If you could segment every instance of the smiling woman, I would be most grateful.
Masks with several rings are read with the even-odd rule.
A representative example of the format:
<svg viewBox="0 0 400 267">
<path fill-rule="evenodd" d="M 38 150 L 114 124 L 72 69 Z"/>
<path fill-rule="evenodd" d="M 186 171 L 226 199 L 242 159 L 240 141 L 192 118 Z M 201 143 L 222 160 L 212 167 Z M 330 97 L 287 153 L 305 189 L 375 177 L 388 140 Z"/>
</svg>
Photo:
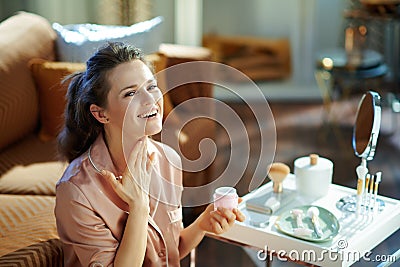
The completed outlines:
<svg viewBox="0 0 400 267">
<path fill-rule="evenodd" d="M 129 142 L 138 140 L 145 135 L 153 135 L 159 133 L 162 127 L 163 100 L 162 94 L 152 73 L 145 63 L 140 60 L 134 60 L 118 65 L 109 72 L 108 79 L 112 86 L 108 94 L 106 108 L 93 104 L 90 105 L 90 110 L 92 114 L 100 123 L 104 123 L 104 129 L 106 140 L 114 143 L 113 136 L 122 136 L 122 131 L 129 133 L 129 137 L 124 140 L 125 145 L 129 148 L 135 144 L 128 144 Z M 115 140 L 117 142 L 121 144 L 122 140 Z M 116 154 L 123 155 L 117 152 L 113 156 Z M 124 161 L 115 161 L 124 163 Z"/>
<path fill-rule="evenodd" d="M 150 69 L 144 60 L 139 50 L 132 46 L 121 43 L 111 43 L 96 52 L 86 63 L 86 70 L 72 75 L 67 95 L 66 118 L 64 128 L 59 136 L 60 152 L 70 163 L 57 184 L 55 212 L 58 232 L 63 245 L 65 266 L 180 266 L 180 259 L 184 258 L 202 239 L 206 232 L 218 234 L 225 232 L 234 224 L 235 220 L 244 221 L 244 216 L 240 211 L 221 208 L 214 210 L 213 204 L 208 205 L 205 211 L 188 227 L 183 228 L 181 199 L 182 193 L 182 174 L 180 157 L 172 148 L 148 137 L 159 133 L 162 127 L 163 109 L 162 94 Z"/>
</svg>

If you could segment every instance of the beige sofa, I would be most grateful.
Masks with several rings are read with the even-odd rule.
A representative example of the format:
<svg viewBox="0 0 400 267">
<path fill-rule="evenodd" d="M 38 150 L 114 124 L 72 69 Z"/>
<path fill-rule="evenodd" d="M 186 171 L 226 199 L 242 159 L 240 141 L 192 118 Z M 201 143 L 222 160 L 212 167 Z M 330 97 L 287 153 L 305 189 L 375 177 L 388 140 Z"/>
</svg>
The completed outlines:
<svg viewBox="0 0 400 267">
<path fill-rule="evenodd" d="M 0 85 L 0 212 L 0 266 L 62 266 L 62 251 L 58 239 L 53 212 L 53 207 L 55 202 L 54 187 L 55 182 L 62 171 L 63 163 L 56 160 L 55 140 L 44 141 L 39 138 L 38 131 L 40 127 L 40 114 L 39 95 L 28 62 L 34 58 L 40 58 L 51 61 L 55 60 L 55 52 L 54 43 L 56 35 L 48 21 L 36 15 L 27 13 L 20 13 L 2 22 L 0 26 Z"/>
<path fill-rule="evenodd" d="M 85 67 L 80 63 L 57 62 L 55 47 L 56 34 L 47 20 L 35 14 L 21 12 L 0 23 L 0 193 L 0 266 L 62 266 L 62 249 L 57 233 L 53 211 L 55 200 L 55 185 L 67 163 L 57 160 L 55 137 L 62 121 L 65 89 L 58 84 L 64 75 Z M 212 137 L 214 133 L 212 127 L 205 128 L 201 121 L 194 125 L 184 134 L 193 145 L 183 145 L 184 154 L 193 155 L 198 153 L 196 142 L 205 137 Z M 203 86 L 198 92 L 192 93 L 198 89 L 192 87 L 179 93 L 170 94 L 165 97 L 167 112 L 185 98 L 195 96 L 212 96 L 212 88 Z M 183 174 L 187 184 L 195 180 L 204 183 L 208 181 L 210 174 L 210 168 L 189 178 L 189 174 Z M 163 53 L 149 57 L 156 63 L 156 68 L 162 68 L 173 62 L 173 58 L 168 58 Z M 180 57 L 181 61 L 191 60 L 190 57 Z"/>
</svg>

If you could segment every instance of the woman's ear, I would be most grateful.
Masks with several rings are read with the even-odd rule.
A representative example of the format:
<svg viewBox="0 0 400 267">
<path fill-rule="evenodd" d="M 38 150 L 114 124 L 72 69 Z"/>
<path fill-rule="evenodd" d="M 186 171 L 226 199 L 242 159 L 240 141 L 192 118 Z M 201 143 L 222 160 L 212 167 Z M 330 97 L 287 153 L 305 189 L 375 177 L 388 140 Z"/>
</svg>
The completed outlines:
<svg viewBox="0 0 400 267">
<path fill-rule="evenodd" d="M 104 124 L 109 122 L 109 120 L 106 115 L 104 109 L 94 104 L 91 104 L 90 107 L 90 111 L 91 113 L 99 122 Z"/>
</svg>

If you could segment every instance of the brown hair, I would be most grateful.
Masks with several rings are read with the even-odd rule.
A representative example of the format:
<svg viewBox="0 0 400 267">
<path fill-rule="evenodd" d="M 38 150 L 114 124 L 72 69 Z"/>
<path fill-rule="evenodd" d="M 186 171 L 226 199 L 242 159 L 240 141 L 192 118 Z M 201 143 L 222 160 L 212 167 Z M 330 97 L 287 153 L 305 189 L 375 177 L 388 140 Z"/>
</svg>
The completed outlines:
<svg viewBox="0 0 400 267">
<path fill-rule="evenodd" d="M 135 59 L 139 59 L 146 63 L 140 50 L 134 46 L 118 42 L 112 42 L 101 48 L 90 58 L 86 61 L 86 71 L 73 74 L 65 79 L 70 82 L 67 93 L 67 103 L 65 111 L 65 124 L 62 130 L 58 136 L 58 149 L 61 157 L 66 159 L 70 162 L 85 152 L 103 130 L 103 124 L 96 120 L 90 111 L 90 105 L 95 104 L 106 109 L 107 102 L 107 98 L 110 88 L 107 77 L 110 70 L 121 64 Z"/>
</svg>

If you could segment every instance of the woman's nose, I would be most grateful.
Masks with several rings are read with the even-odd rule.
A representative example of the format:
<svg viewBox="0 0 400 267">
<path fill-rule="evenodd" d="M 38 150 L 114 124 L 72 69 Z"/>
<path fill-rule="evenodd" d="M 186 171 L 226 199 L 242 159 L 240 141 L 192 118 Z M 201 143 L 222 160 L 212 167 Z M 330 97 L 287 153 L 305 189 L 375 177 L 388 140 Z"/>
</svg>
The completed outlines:
<svg viewBox="0 0 400 267">
<path fill-rule="evenodd" d="M 146 90 L 141 91 L 143 92 L 142 94 L 143 100 L 143 104 L 147 105 L 151 105 L 155 103 L 156 101 L 155 97 L 150 92 Z"/>
</svg>

